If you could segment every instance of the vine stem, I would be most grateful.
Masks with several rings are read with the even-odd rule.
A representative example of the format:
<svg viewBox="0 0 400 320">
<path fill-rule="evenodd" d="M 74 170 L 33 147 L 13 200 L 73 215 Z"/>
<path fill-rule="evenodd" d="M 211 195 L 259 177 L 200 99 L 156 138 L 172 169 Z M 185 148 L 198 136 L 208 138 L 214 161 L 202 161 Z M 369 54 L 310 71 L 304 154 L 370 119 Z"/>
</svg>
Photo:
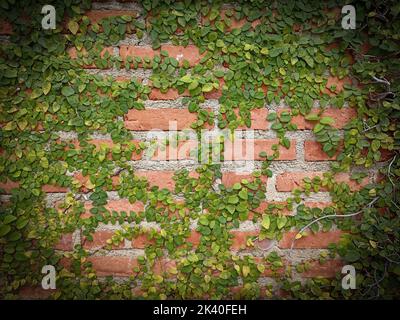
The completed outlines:
<svg viewBox="0 0 400 320">
<path fill-rule="evenodd" d="M 311 222 L 304 227 L 297 233 L 292 241 L 291 248 L 292 250 L 294 245 L 294 244 L 297 239 L 296 238 L 297 236 L 303 234 L 301 233 L 315 223 L 323 219 L 328 218 L 342 218 L 355 216 L 363 212 L 366 208 L 366 207 L 354 213 L 341 215 L 334 214 L 328 215 L 323 216 L 316 219 Z M 375 197 L 367 206 L 369 209 L 379 198 L 379 197 Z"/>
</svg>

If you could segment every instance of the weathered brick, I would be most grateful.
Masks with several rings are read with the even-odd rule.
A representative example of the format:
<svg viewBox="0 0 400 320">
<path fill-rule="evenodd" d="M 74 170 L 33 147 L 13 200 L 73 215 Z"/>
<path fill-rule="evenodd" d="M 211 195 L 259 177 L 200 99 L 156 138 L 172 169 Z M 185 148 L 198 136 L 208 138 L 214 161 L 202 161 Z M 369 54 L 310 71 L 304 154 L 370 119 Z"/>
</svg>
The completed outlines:
<svg viewBox="0 0 400 320">
<path fill-rule="evenodd" d="M 181 94 L 179 93 L 177 89 L 172 88 L 168 89 L 165 93 L 161 92 L 161 90 L 156 88 L 152 88 L 150 93 L 149 95 L 149 99 L 152 100 L 174 100 L 180 98 L 178 97 L 188 96 L 190 95 L 188 91 L 186 90 Z"/>
<path fill-rule="evenodd" d="M 152 59 L 156 56 L 158 55 L 159 57 L 159 50 L 153 50 L 152 47 L 148 46 L 139 46 L 125 45 L 121 45 L 119 49 L 120 55 L 124 62 L 128 58 L 126 57 L 130 56 L 133 58 L 138 57 L 142 58 L 142 59 L 147 57 L 148 58 Z"/>
<path fill-rule="evenodd" d="M 340 148 L 339 147 L 337 151 L 334 156 L 329 156 L 323 151 L 323 147 L 321 143 L 316 141 L 306 140 L 308 141 L 304 141 L 304 153 L 305 161 L 320 161 L 335 160 L 337 156 L 340 152 Z"/>
<path fill-rule="evenodd" d="M 181 130 L 190 128 L 191 124 L 197 120 L 197 113 L 192 113 L 185 109 L 176 109 L 153 109 L 139 110 L 131 109 L 125 116 L 125 127 L 130 130 L 140 131 L 159 130 Z"/>
<path fill-rule="evenodd" d="M 88 258 L 88 261 L 92 263 L 92 265 L 96 272 L 98 276 L 109 276 L 109 275 L 125 277 L 134 274 L 133 268 L 139 266 L 139 264 L 136 258 L 128 256 L 92 256 Z"/>
<path fill-rule="evenodd" d="M 19 182 L 8 180 L 5 182 L 1 182 L 0 185 L 0 189 L 4 189 L 4 193 L 6 194 L 10 194 L 12 190 L 12 189 L 19 188 L 20 185 Z M 68 188 L 52 185 L 42 185 L 42 190 L 47 193 L 64 193 L 68 191 Z"/>
<path fill-rule="evenodd" d="M 319 232 L 315 234 L 308 232 L 308 234 L 299 239 L 294 242 L 293 248 L 298 249 L 312 249 L 327 248 L 330 243 L 338 243 L 343 232 L 339 230 L 333 230 L 335 231 L 323 232 Z M 285 233 L 279 243 L 278 246 L 283 249 L 290 249 L 292 245 L 292 242 L 296 235 L 298 231 L 291 231 Z"/>
<path fill-rule="evenodd" d="M 0 22 L 0 34 L 3 35 L 11 35 L 13 33 L 12 28 L 13 30 L 11 23 L 8 22 L 8 21 L 1 19 Z"/>
<path fill-rule="evenodd" d="M 335 76 L 329 76 L 327 80 L 327 83 L 323 93 L 327 93 L 328 95 L 333 96 L 343 91 L 345 83 L 346 84 L 351 84 L 352 82 L 350 78 L 346 77 L 342 79 L 339 78 Z M 333 91 L 331 90 L 331 86 L 336 86 L 335 90 Z"/>
<path fill-rule="evenodd" d="M 351 119 L 356 117 L 357 113 L 355 109 L 351 108 L 344 108 L 340 109 L 332 108 L 328 108 L 320 115 L 323 117 L 331 117 L 336 121 L 331 125 L 339 130 L 344 127 L 346 123 L 348 123 Z M 294 116 L 291 122 L 297 125 L 298 130 L 312 130 L 317 121 L 307 121 L 302 115 Z M 311 113 L 318 113 L 319 109 L 312 109 Z M 281 110 L 280 113 L 285 110 Z"/>
<path fill-rule="evenodd" d="M 110 230 L 101 230 L 93 233 L 92 232 L 93 241 L 91 241 L 85 237 L 83 237 L 82 241 L 82 245 L 84 249 L 89 250 L 97 250 L 103 248 L 107 245 L 107 240 L 111 239 L 115 232 Z M 119 249 L 123 249 L 124 247 L 124 242 L 123 242 L 118 245 L 113 245 L 113 250 Z"/>
<path fill-rule="evenodd" d="M 239 172 L 228 172 L 228 171 L 222 173 L 222 177 L 221 182 L 226 186 L 230 187 L 234 185 L 235 183 L 239 183 L 244 179 L 248 180 L 249 182 L 254 181 L 255 177 L 251 173 Z M 267 177 L 265 176 L 261 176 L 260 178 L 264 185 L 267 181 Z"/>
<path fill-rule="evenodd" d="M 58 250 L 67 251 L 71 251 L 73 248 L 73 242 L 72 233 L 67 233 L 69 234 L 63 234 L 58 242 L 54 247 L 54 249 Z"/>
<path fill-rule="evenodd" d="M 138 176 L 146 178 L 151 186 L 159 186 L 161 189 L 164 188 L 171 190 L 173 190 L 175 186 L 175 181 L 172 179 L 174 174 L 174 171 L 161 171 L 143 170 L 139 170 L 134 173 Z M 190 173 L 190 176 L 195 177 L 197 173 Z"/>
<path fill-rule="evenodd" d="M 112 17 L 124 16 L 124 15 L 128 16 L 137 17 L 138 13 L 136 11 L 130 10 L 90 10 L 84 13 L 89 18 L 91 23 L 97 23 L 101 21 L 102 19 Z"/>
<path fill-rule="evenodd" d="M 72 47 L 67 50 L 67 51 L 71 59 L 77 59 L 78 55 L 78 52 L 76 48 L 74 47 Z M 114 51 L 112 47 L 106 47 L 100 52 L 100 56 L 103 57 L 105 56 L 103 55 L 107 52 L 112 56 Z M 84 67 L 82 68 L 89 69 L 93 69 L 98 68 L 93 64 L 89 65 L 82 66 Z M 83 55 L 87 55 L 87 52 L 84 47 L 83 49 L 82 47 L 81 51 Z"/>
<path fill-rule="evenodd" d="M 116 212 L 120 212 L 125 211 L 126 213 L 130 213 L 131 211 L 136 212 L 140 212 L 144 210 L 144 205 L 142 202 L 138 201 L 131 203 L 126 199 L 120 199 L 118 200 L 108 200 L 107 205 L 106 203 L 105 208 L 111 212 L 116 211 Z M 88 218 L 91 216 L 90 209 L 94 206 L 92 206 L 91 202 L 85 202 L 84 205 L 85 209 L 85 213 L 81 215 L 81 218 Z"/>
<path fill-rule="evenodd" d="M 187 140 L 185 141 L 179 141 L 176 146 L 169 145 L 164 147 L 163 148 L 161 144 L 156 150 L 154 154 L 150 159 L 158 161 L 175 160 L 180 160 L 197 159 L 197 155 L 198 141 L 196 140 Z"/>
<path fill-rule="evenodd" d="M 301 274 L 302 277 L 307 278 L 313 278 L 317 277 L 326 278 L 331 278 L 335 277 L 337 273 L 341 271 L 341 269 L 343 266 L 343 261 L 342 261 L 338 259 L 331 259 L 333 260 L 328 260 L 326 261 L 322 264 L 319 263 L 319 261 L 314 261 L 310 262 L 310 266 L 308 270 L 302 273 Z"/>
<path fill-rule="evenodd" d="M 303 179 L 308 177 L 308 178 L 312 179 L 315 177 L 323 177 L 323 172 L 284 172 L 286 173 L 279 174 L 276 179 L 276 187 L 277 191 L 285 192 L 289 192 L 296 188 L 301 188 L 303 185 Z M 368 177 L 364 178 L 361 184 L 359 184 L 355 181 L 350 179 L 349 174 L 345 173 L 338 173 L 335 177 L 335 181 L 339 183 L 343 182 L 348 184 L 351 190 L 355 191 L 360 189 L 368 183 Z M 321 187 L 321 191 L 326 191 L 326 187 Z"/>
<path fill-rule="evenodd" d="M 277 139 L 236 139 L 234 140 L 225 140 L 224 151 L 224 159 L 229 161 L 236 160 L 234 161 L 245 160 L 263 160 L 265 159 L 259 156 L 260 152 L 266 151 L 268 155 L 273 155 L 272 147 L 274 144 L 278 144 L 279 140 Z M 291 140 L 291 144 L 288 150 L 284 147 L 279 147 L 279 156 L 276 160 L 295 160 L 296 158 L 295 140 Z"/>
<path fill-rule="evenodd" d="M 161 46 L 161 50 L 168 52 L 169 56 L 174 58 L 179 61 L 180 64 L 182 64 L 184 60 L 188 61 L 190 66 L 194 66 L 198 64 L 203 56 L 204 56 L 204 54 L 200 54 L 199 49 L 194 45 L 189 45 L 186 47 L 166 44 Z"/>
</svg>

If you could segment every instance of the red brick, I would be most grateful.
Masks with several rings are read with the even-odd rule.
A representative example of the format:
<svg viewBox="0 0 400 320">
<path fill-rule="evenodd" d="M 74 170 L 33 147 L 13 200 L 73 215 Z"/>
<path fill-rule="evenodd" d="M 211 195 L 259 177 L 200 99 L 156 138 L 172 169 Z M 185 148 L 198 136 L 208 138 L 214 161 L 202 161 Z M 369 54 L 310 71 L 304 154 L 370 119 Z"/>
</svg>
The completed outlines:
<svg viewBox="0 0 400 320">
<path fill-rule="evenodd" d="M 128 56 L 132 56 L 133 61 L 135 57 L 145 58 L 147 57 L 151 59 L 158 55 L 159 57 L 159 50 L 153 50 L 152 47 L 148 46 L 137 46 L 125 45 L 121 45 L 119 49 L 120 55 L 124 62 L 126 60 Z"/>
<path fill-rule="evenodd" d="M 12 28 L 12 27 L 11 23 L 2 19 L 0 21 L 0 34 L 3 35 L 11 35 L 13 33 Z"/>
<path fill-rule="evenodd" d="M 73 248 L 73 242 L 72 233 L 68 233 L 70 234 L 64 234 L 62 235 L 60 240 L 59 241 L 55 246 L 54 249 L 58 250 L 67 251 L 71 251 Z"/>
<path fill-rule="evenodd" d="M 197 159 L 197 153 L 196 151 L 198 147 L 198 140 L 187 140 L 178 142 L 177 146 L 164 146 L 162 149 L 161 145 L 157 148 L 154 154 L 151 159 L 156 161 L 177 160 L 182 160 Z"/>
<path fill-rule="evenodd" d="M 219 83 L 219 87 L 218 89 L 214 89 L 211 91 L 203 94 L 206 99 L 219 99 L 222 95 L 222 87 L 224 86 L 225 82 L 223 78 L 220 78 L 218 79 Z"/>
<path fill-rule="evenodd" d="M 322 113 L 321 117 L 331 117 L 336 121 L 331 125 L 338 129 L 343 128 L 349 121 L 357 116 L 356 110 L 352 108 L 344 108 L 340 109 L 332 108 L 328 108 Z M 318 122 L 314 121 L 307 121 L 302 115 L 294 116 L 291 122 L 297 125 L 298 130 L 310 130 L 314 128 L 314 125 Z M 310 113 L 318 113 L 319 109 L 314 108 Z M 285 110 L 281 110 L 280 113 Z"/>
<path fill-rule="evenodd" d="M 351 84 L 351 79 L 347 77 L 340 79 L 338 77 L 334 76 L 329 76 L 327 80 L 326 88 L 324 89 L 323 93 L 327 93 L 328 95 L 333 96 L 342 91 L 343 91 L 345 83 L 346 84 Z M 333 93 L 330 89 L 330 87 L 333 85 L 337 86 L 336 87 L 335 91 Z"/>
<path fill-rule="evenodd" d="M 342 266 L 343 268 L 343 263 L 341 260 L 337 259 L 332 259 L 334 260 L 328 260 L 326 261 L 322 264 L 319 263 L 319 261 L 314 261 L 310 262 L 310 268 L 306 271 L 302 273 L 301 274 L 302 277 L 307 278 L 313 278 L 317 277 L 328 278 L 334 278 L 339 271 L 340 273 Z"/>
<path fill-rule="evenodd" d="M 285 172 L 277 176 L 276 183 L 276 190 L 283 192 L 289 192 L 296 188 L 301 188 L 303 185 L 303 179 L 307 177 L 311 179 L 318 176 L 322 179 L 323 175 L 323 172 Z M 360 185 L 355 180 L 350 180 L 350 176 L 346 173 L 338 173 L 335 177 L 335 181 L 339 183 L 342 182 L 347 183 L 352 191 L 359 190 L 368 183 L 368 178 L 364 179 Z M 326 187 L 321 187 L 321 191 L 326 191 Z"/>
<path fill-rule="evenodd" d="M 130 130 L 140 131 L 159 130 L 170 130 L 170 122 L 176 122 L 176 128 L 175 123 L 171 123 L 171 130 L 181 130 L 185 129 L 190 128 L 191 124 L 197 120 L 197 113 L 192 113 L 185 109 L 156 109 L 136 110 L 132 109 L 128 111 L 125 117 L 125 127 Z"/>
<path fill-rule="evenodd" d="M 126 199 L 122 199 L 118 200 L 108 200 L 108 202 L 105 206 L 105 208 L 111 212 L 113 211 L 120 212 L 124 211 L 128 213 L 128 215 L 131 211 L 136 212 L 140 212 L 144 210 L 144 205 L 142 202 L 138 201 L 132 204 Z M 88 218 L 91 216 L 90 209 L 94 206 L 92 206 L 91 202 L 85 202 L 84 205 L 85 209 L 85 213 L 81 215 L 81 218 Z"/>
<path fill-rule="evenodd" d="M 181 94 L 179 94 L 177 89 L 170 88 L 164 93 L 159 90 L 161 89 L 153 88 L 152 89 L 149 95 L 149 99 L 152 100 L 174 100 L 184 96 L 190 96 L 189 92 L 186 90 Z"/>
<path fill-rule="evenodd" d="M 332 206 L 334 204 L 331 202 L 327 202 L 311 201 L 307 201 L 303 203 L 306 207 L 313 208 L 317 208 L 324 209 L 324 208 Z"/>
<path fill-rule="evenodd" d="M 308 234 L 299 239 L 294 242 L 293 248 L 300 249 L 312 249 L 327 248 L 330 243 L 338 243 L 343 232 L 339 230 L 324 232 L 319 232 L 314 234 L 307 230 Z M 284 234 L 282 239 L 279 243 L 278 246 L 283 249 L 290 249 L 292 245 L 292 242 L 296 235 L 298 231 L 291 231 Z"/>
<path fill-rule="evenodd" d="M 5 182 L 1 182 L 0 184 L 0 188 L 5 190 L 5 194 L 10 194 L 12 190 L 12 189 L 17 188 L 20 186 L 19 182 L 11 181 L 12 180 L 8 180 Z M 43 185 L 42 188 L 43 191 L 47 193 L 64 193 L 68 191 L 68 189 L 63 187 L 51 185 Z"/>
<path fill-rule="evenodd" d="M 244 179 L 248 180 L 249 182 L 254 181 L 255 177 L 251 173 L 231 172 L 223 172 L 221 182 L 226 186 L 230 187 L 234 185 L 235 183 L 239 183 Z M 260 178 L 263 183 L 266 184 L 267 180 L 267 176 L 261 176 Z"/>
<path fill-rule="evenodd" d="M 19 299 L 26 300 L 41 300 L 48 299 L 52 293 L 54 293 L 58 290 L 54 289 L 55 290 L 51 289 L 46 290 L 39 286 L 37 287 L 28 286 L 24 286 L 19 290 L 18 295 Z"/>
<path fill-rule="evenodd" d="M 312 141 L 310 140 L 304 142 L 304 147 L 305 161 L 320 161 L 335 160 L 337 156 L 340 152 L 340 147 L 338 150 L 332 157 L 328 156 L 323 150 L 323 148 L 322 144 L 316 141 Z"/>
<path fill-rule="evenodd" d="M 110 230 L 100 230 L 102 231 L 97 231 L 92 234 L 93 240 L 93 241 L 88 240 L 86 237 L 83 238 L 82 243 L 84 249 L 89 250 L 97 250 L 103 248 L 107 245 L 107 240 L 111 239 L 115 232 Z M 123 242 L 118 245 L 113 246 L 113 249 L 123 249 L 124 247 L 124 241 L 121 241 Z"/>
<path fill-rule="evenodd" d="M 71 59 L 77 59 L 78 57 L 78 53 L 76 48 L 74 47 L 72 47 L 67 50 L 67 51 Z M 100 53 L 100 55 L 102 58 L 107 51 L 110 55 L 111 57 L 113 54 L 113 48 L 111 47 L 105 47 Z M 83 68 L 88 69 L 93 69 L 97 68 L 94 63 L 90 65 L 87 65 L 83 66 Z M 87 51 L 83 48 L 82 47 L 81 52 L 84 54 L 82 55 L 87 55 Z"/>
<path fill-rule="evenodd" d="M 161 189 L 164 188 L 171 190 L 173 190 L 175 186 L 175 182 L 172 178 L 174 174 L 174 171 L 159 171 L 143 170 L 139 170 L 134 173 L 138 176 L 146 178 L 151 186 L 159 186 Z"/>
<path fill-rule="evenodd" d="M 259 155 L 261 151 L 266 151 L 268 155 L 273 155 L 272 145 L 280 143 L 278 139 L 236 139 L 232 141 L 230 140 L 225 140 L 224 153 L 224 159 L 229 161 L 230 160 L 264 160 Z M 275 160 L 295 160 L 296 158 L 295 140 L 291 140 L 291 144 L 289 149 L 280 146 L 279 150 L 280 156 Z"/>
<path fill-rule="evenodd" d="M 247 22 L 251 23 L 251 26 L 254 28 L 261 23 L 261 19 L 257 19 L 251 22 L 249 21 L 245 18 L 238 20 L 234 16 L 228 17 L 226 15 L 226 9 L 221 9 L 220 14 L 221 19 L 225 20 L 230 19 L 231 25 L 226 27 L 226 31 L 231 31 L 234 29 L 240 28 L 244 26 Z M 209 20 L 207 15 L 205 18 L 203 15 L 202 20 L 202 24 Z M 211 21 L 212 26 L 214 23 L 214 21 Z"/>
<path fill-rule="evenodd" d="M 233 236 L 232 242 L 231 249 L 236 250 L 238 250 L 242 248 L 245 248 L 247 243 L 247 239 L 252 236 L 257 236 L 259 233 L 258 229 L 253 231 L 232 231 L 230 232 Z"/>
<path fill-rule="evenodd" d="M 189 45 L 186 47 L 166 44 L 161 46 L 161 50 L 167 51 L 170 57 L 173 57 L 180 62 L 181 66 L 183 62 L 183 60 L 187 60 L 188 61 L 190 66 L 194 66 L 198 64 L 203 56 L 204 56 L 204 53 L 200 55 L 199 49 L 194 45 Z"/>
<path fill-rule="evenodd" d="M 135 17 L 139 14 L 135 11 L 129 10 L 91 10 L 84 13 L 89 18 L 91 23 L 97 23 L 104 18 L 121 16 L 125 15 Z"/>
<path fill-rule="evenodd" d="M 92 263 L 92 264 L 98 276 L 110 276 L 108 275 L 117 276 L 123 276 L 121 277 L 128 276 L 134 274 L 133 268 L 139 266 L 137 258 L 125 256 L 92 256 L 87 259 Z"/>
<path fill-rule="evenodd" d="M 109 149 L 113 148 L 115 146 L 114 142 L 110 139 L 92 139 L 94 140 L 89 140 L 88 143 L 95 145 L 95 146 L 96 151 L 100 151 L 101 147 L 105 147 Z M 134 151 L 131 156 L 130 160 L 138 160 L 142 159 L 143 153 L 144 152 L 142 152 L 138 154 Z M 79 140 L 74 140 L 70 142 L 70 143 L 74 145 L 75 149 L 79 149 L 81 148 Z M 137 149 L 139 146 L 140 140 L 132 140 L 130 141 Z M 112 159 L 112 154 L 111 150 L 109 150 L 108 159 Z M 123 147 L 121 144 L 121 149 L 123 149 Z"/>
<path fill-rule="evenodd" d="M 272 204 L 281 205 L 286 205 L 286 202 L 282 201 L 270 201 L 268 202 L 265 201 L 261 202 L 259 207 L 258 208 L 253 211 L 255 211 L 261 214 L 264 213 L 265 210 L 269 208 L 267 207 Z M 291 209 L 290 211 L 286 206 L 282 209 L 278 209 L 276 208 L 272 209 L 273 213 L 277 213 L 284 215 L 291 215 L 292 213 Z"/>
</svg>

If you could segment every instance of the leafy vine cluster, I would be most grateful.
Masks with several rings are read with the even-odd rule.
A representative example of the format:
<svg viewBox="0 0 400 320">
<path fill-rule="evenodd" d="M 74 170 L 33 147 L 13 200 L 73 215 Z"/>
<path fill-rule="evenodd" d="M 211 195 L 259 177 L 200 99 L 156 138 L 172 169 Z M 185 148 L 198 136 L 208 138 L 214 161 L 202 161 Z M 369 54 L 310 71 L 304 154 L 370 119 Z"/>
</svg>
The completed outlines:
<svg viewBox="0 0 400 320">
<path fill-rule="evenodd" d="M 51 296 L 58 299 L 137 299 L 133 288 L 140 288 L 142 297 L 159 299 L 174 298 L 279 298 L 322 299 L 399 298 L 400 275 L 399 194 L 400 158 L 399 53 L 400 5 L 393 1 L 364 1 L 357 3 L 357 29 L 343 30 L 340 24 L 340 3 L 315 1 L 268 2 L 239 0 L 229 6 L 219 1 L 142 1 L 144 20 L 127 15 L 107 18 L 93 24 L 84 13 L 92 7 L 89 0 L 53 1 L 57 11 L 57 29 L 41 30 L 41 1 L 5 1 L 0 4 L 0 16 L 12 24 L 13 32 L 0 48 L 0 111 L 1 132 L 0 180 L 18 183 L 0 209 L 0 298 L 16 298 L 21 287 L 40 285 L 42 265 L 57 265 L 57 290 Z M 217 183 L 221 177 L 221 166 L 212 162 L 198 166 L 195 178 L 186 170 L 176 171 L 174 191 L 152 186 L 130 166 L 132 154 L 138 154 L 150 147 L 149 143 L 134 144 L 121 118 L 131 109 L 143 110 L 152 88 L 165 92 L 172 88 L 190 94 L 182 101 L 198 119 L 191 125 L 200 135 L 203 128 L 217 119 L 219 128 L 233 131 L 240 126 L 251 126 L 250 112 L 266 105 L 282 103 L 290 107 L 286 112 L 269 114 L 267 119 L 279 139 L 271 152 L 261 152 L 262 168 L 253 173 L 253 179 L 227 186 Z M 313 278 L 305 282 L 290 278 L 291 271 L 277 251 L 259 259 L 230 251 L 231 231 L 250 218 L 261 226 L 259 234 L 248 239 L 247 247 L 264 239 L 278 240 L 289 230 L 299 230 L 295 240 L 316 232 L 339 228 L 346 234 L 340 242 L 321 254 L 320 263 L 335 256 L 355 266 L 357 273 L 357 290 L 342 290 L 340 275 L 332 279 Z M 313 132 L 329 156 L 338 155 L 322 178 L 306 178 L 302 189 L 296 189 L 284 204 L 271 204 L 261 213 L 257 210 L 267 194 L 263 178 L 273 176 L 271 165 L 283 149 L 291 146 L 286 133 L 298 129 L 291 119 L 299 114 L 314 123 Z M 129 278 L 122 282 L 109 277 L 99 278 L 90 262 L 91 253 L 78 244 L 71 253 L 61 253 L 53 249 L 61 235 L 80 229 L 87 242 L 101 223 L 121 225 L 102 250 L 109 250 L 123 242 L 144 235 L 150 240 Z M 141 39 L 148 35 L 155 50 L 168 41 L 175 45 L 195 44 L 203 55 L 196 67 L 180 62 L 163 51 L 153 58 L 129 57 L 125 60 L 102 49 L 107 46 L 115 46 L 128 35 Z M 90 65 L 100 68 L 131 69 L 142 68 L 152 70 L 151 84 L 145 84 L 135 77 L 123 82 L 87 72 L 81 67 Z M 346 104 L 357 111 L 357 116 L 346 125 L 342 133 L 332 125 L 334 120 L 321 114 L 326 107 L 344 108 Z M 108 191 L 116 189 L 119 198 L 147 205 L 142 211 L 119 212 L 107 210 Z M 335 173 L 351 171 L 353 180 L 362 181 L 367 170 L 376 170 L 378 179 L 357 191 L 334 179 Z M 332 205 L 322 210 L 301 205 L 303 196 L 318 192 L 323 187 L 331 193 Z M 55 185 L 69 189 L 62 203 L 55 207 L 46 206 L 44 185 Z M 206 93 L 220 89 L 219 112 L 215 114 L 202 108 Z M 89 142 L 94 133 L 110 134 L 114 146 L 98 148 Z M 355 79 L 341 90 L 333 85 L 326 90 L 327 74 L 335 77 Z M 279 285 L 279 292 L 270 284 L 260 286 L 258 280 L 268 270 Z M 161 273 L 153 271 L 163 257 L 176 262 Z M 195 248 L 189 240 L 193 221 L 197 221 L 196 231 L 201 235 Z M 80 145 L 60 139 L 60 132 L 76 133 Z M 76 171 L 89 178 L 84 187 L 72 176 Z M 143 228 L 141 222 L 156 222 L 159 228 Z M 86 200 L 91 200 L 90 217 L 84 216 Z M 294 266 L 299 273 L 310 267 L 305 263 Z M 283 215 L 283 209 L 297 210 L 294 216 Z M 231 24 L 244 19 L 246 23 L 235 29 Z M 72 47 L 78 53 L 72 60 L 68 51 Z M 317 99 L 321 112 L 315 113 L 314 104 Z M 115 186 L 112 178 L 119 176 L 119 184 Z M 233 287 L 242 287 L 233 294 Z"/>
</svg>

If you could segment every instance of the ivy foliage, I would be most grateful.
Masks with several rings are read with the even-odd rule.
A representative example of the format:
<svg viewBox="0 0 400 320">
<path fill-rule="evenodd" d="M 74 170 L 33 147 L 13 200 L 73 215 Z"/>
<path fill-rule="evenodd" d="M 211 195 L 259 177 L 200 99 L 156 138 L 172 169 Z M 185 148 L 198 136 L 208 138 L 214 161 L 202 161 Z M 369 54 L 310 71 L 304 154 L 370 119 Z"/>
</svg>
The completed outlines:
<svg viewBox="0 0 400 320">
<path fill-rule="evenodd" d="M 41 30 L 41 8 L 46 2 L 5 0 L 0 4 L 0 17 L 13 25 L 13 31 L 0 48 L 0 111 L 1 132 L 0 181 L 18 183 L 0 209 L 0 298 L 15 298 L 22 287 L 40 285 L 42 265 L 57 265 L 57 291 L 50 296 L 59 299 L 136 299 L 133 288 L 141 288 L 143 298 L 171 298 L 280 297 L 308 299 L 398 298 L 400 274 L 398 185 L 400 173 L 399 140 L 399 5 L 394 1 L 364 1 L 357 4 L 357 29 L 342 30 L 338 10 L 343 3 L 312 1 L 266 2 L 262 1 L 237 1 L 227 8 L 221 1 L 143 1 L 143 17 L 110 17 L 93 24 L 84 12 L 91 7 L 90 1 L 53 1 L 57 15 L 57 29 Z M 81 66 L 132 70 L 142 68 L 152 70 L 151 85 L 164 93 L 171 88 L 191 94 L 182 100 L 190 111 L 199 115 L 192 127 L 198 131 L 217 118 L 219 127 L 233 130 L 241 126 L 251 127 L 250 111 L 272 104 L 284 104 L 290 107 L 286 112 L 269 114 L 267 119 L 280 141 L 270 151 L 261 152 L 262 164 L 252 177 L 230 186 L 221 185 L 221 165 L 211 162 L 197 167 L 195 178 L 186 169 L 175 172 L 175 190 L 160 189 L 136 174 L 130 163 L 132 157 L 150 146 L 146 143 L 134 144 L 121 119 L 130 109 L 142 110 L 152 88 L 134 77 L 124 82 L 86 72 Z M 249 218 L 260 226 L 260 232 L 247 240 L 246 248 L 265 240 L 279 240 L 287 230 L 300 230 L 296 238 L 335 227 L 347 232 L 341 242 L 322 254 L 319 263 L 338 256 L 357 269 L 357 290 L 342 290 L 340 275 L 333 279 L 311 279 L 304 284 L 292 279 L 293 266 L 298 274 L 310 269 L 309 263 L 294 265 L 281 252 L 273 251 L 260 258 L 231 251 L 232 231 Z M 313 133 L 329 156 L 338 154 L 329 171 L 322 177 L 304 180 L 304 187 L 294 191 L 284 204 L 271 204 L 260 212 L 260 203 L 267 198 L 263 177 L 274 175 L 271 166 L 282 148 L 291 147 L 286 133 L 298 129 L 292 121 L 299 114 L 314 124 Z M 150 240 L 128 280 L 122 283 L 97 276 L 89 258 L 142 235 Z M 180 63 L 163 50 L 153 58 L 129 57 L 125 60 L 102 48 L 115 45 L 127 36 L 143 41 L 148 34 L 155 50 L 168 40 L 177 45 L 195 44 L 203 55 L 200 63 L 193 67 L 186 61 Z M 73 252 L 63 253 L 52 249 L 61 236 L 79 229 L 85 241 L 91 241 L 95 230 L 101 223 L 121 226 L 100 250 L 89 251 L 77 244 Z M 358 116 L 347 124 L 342 133 L 332 126 L 334 120 L 312 110 L 317 99 L 321 112 L 327 107 L 356 108 Z M 143 211 L 119 212 L 107 209 L 108 192 L 115 189 L 122 200 L 145 204 Z M 380 175 L 357 192 L 334 179 L 337 172 L 351 172 L 353 180 L 360 181 L 366 176 L 365 169 Z M 324 209 L 306 207 L 301 200 L 322 188 L 330 192 L 333 204 Z M 45 185 L 59 186 L 68 190 L 64 200 L 55 207 L 46 206 Z M 221 89 L 220 108 L 216 115 L 201 108 L 206 94 Z M 356 81 L 344 85 L 343 91 L 335 87 L 326 88 L 328 74 L 341 79 L 348 77 Z M 90 142 L 95 133 L 110 134 L 114 144 L 97 147 Z M 192 221 L 197 221 L 196 231 L 200 234 L 199 244 L 194 248 L 190 240 Z M 267 273 L 277 284 L 260 287 L 258 282 Z M 157 273 L 154 268 L 167 259 L 177 261 Z M 75 135 L 79 144 L 61 137 L 60 131 Z M 88 178 L 84 186 L 72 176 L 76 172 Z M 88 199 L 93 203 L 88 217 L 84 204 Z M 76 48 L 77 59 L 70 59 L 69 48 Z M 143 227 L 142 222 L 156 222 L 159 227 Z M 283 211 L 296 208 L 297 214 L 289 217 Z M 230 289 L 240 285 L 242 289 L 235 293 Z M 119 184 L 115 186 L 112 179 L 119 176 Z"/>
</svg>

